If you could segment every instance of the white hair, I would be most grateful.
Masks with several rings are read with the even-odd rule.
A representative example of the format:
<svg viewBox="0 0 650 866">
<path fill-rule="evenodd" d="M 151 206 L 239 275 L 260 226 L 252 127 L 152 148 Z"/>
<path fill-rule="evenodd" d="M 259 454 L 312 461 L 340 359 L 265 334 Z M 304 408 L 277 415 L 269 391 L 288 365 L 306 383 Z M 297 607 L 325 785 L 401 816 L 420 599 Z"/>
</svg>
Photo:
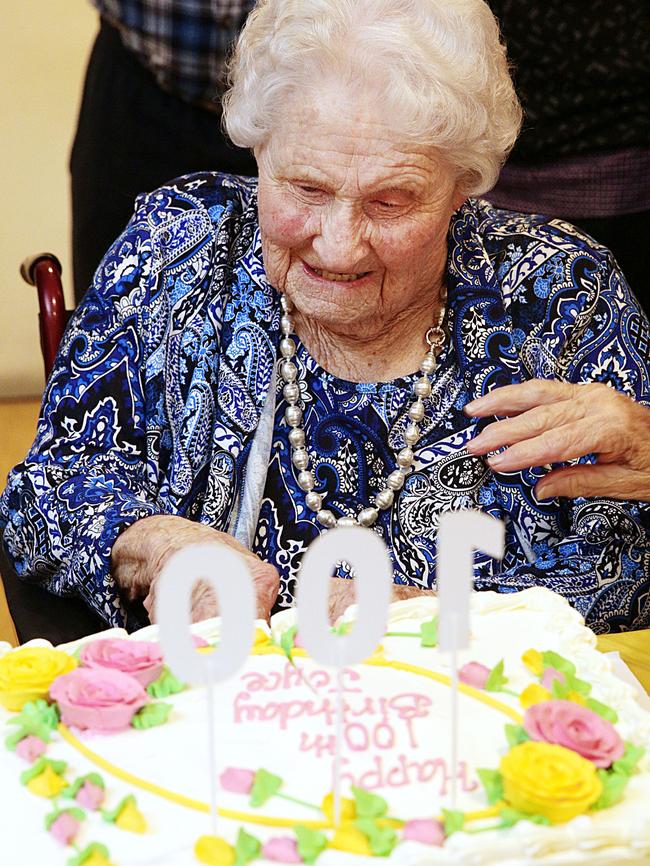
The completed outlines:
<svg viewBox="0 0 650 866">
<path fill-rule="evenodd" d="M 337 80 L 352 91 L 377 94 L 407 140 L 435 147 L 458 173 L 460 190 L 467 195 L 479 195 L 493 187 L 503 163 L 519 132 L 522 112 L 508 71 L 505 49 L 500 42 L 498 24 L 484 0 L 260 0 L 246 21 L 229 64 L 229 89 L 224 98 L 224 126 L 234 144 L 253 149 L 263 147 L 282 118 L 282 109 L 292 93 L 306 99 L 326 81 Z"/>
</svg>

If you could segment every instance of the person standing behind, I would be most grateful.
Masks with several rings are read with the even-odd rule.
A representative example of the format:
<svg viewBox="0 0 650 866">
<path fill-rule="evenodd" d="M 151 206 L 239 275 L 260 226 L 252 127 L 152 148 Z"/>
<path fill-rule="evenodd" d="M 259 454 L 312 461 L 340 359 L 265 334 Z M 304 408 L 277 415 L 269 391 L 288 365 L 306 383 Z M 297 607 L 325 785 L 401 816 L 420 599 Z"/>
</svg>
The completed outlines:
<svg viewBox="0 0 650 866">
<path fill-rule="evenodd" d="M 512 67 L 515 86 L 526 113 L 522 131 L 494 189 L 484 196 L 499 208 L 563 218 L 582 229 L 611 250 L 647 314 L 650 310 L 650 289 L 645 252 L 650 231 L 650 11 L 648 4 L 617 0 L 530 0 L 526 4 L 513 0 L 487 0 L 500 25 Z"/>
<path fill-rule="evenodd" d="M 255 175 L 255 160 L 250 152 L 230 144 L 220 130 L 224 61 L 255 0 L 91 0 L 101 16 L 100 29 L 89 60 L 77 128 L 70 159 L 72 200 L 74 289 L 76 304 L 83 296 L 104 253 L 131 216 L 135 196 L 180 175 L 203 170 L 218 170 L 234 174 Z"/>
</svg>

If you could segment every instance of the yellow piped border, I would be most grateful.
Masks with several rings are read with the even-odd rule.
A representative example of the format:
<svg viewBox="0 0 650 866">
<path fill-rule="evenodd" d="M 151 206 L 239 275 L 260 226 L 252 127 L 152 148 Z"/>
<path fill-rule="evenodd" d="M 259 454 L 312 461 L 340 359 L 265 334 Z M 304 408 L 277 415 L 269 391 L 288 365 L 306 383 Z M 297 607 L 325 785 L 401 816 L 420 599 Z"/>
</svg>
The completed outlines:
<svg viewBox="0 0 650 866">
<path fill-rule="evenodd" d="M 175 792 L 141 778 L 115 765 L 83 744 L 64 724 L 59 723 L 58 730 L 64 740 L 97 767 L 130 785 L 189 809 L 209 814 L 212 810 L 209 804 Z M 333 828 L 333 823 L 325 820 L 285 818 L 264 815 L 217 807 L 218 816 L 236 821 L 265 826 L 288 828 L 294 827 L 298 823 L 311 829 L 317 830 Z M 391 661 L 379 655 L 375 655 L 364 661 L 365 665 L 390 668 L 410 673 L 427 678 L 447 686 L 452 685 L 450 677 L 425 668 L 398 661 Z M 479 701 L 504 714 L 520 725 L 523 719 L 515 710 L 489 695 L 463 683 L 459 683 L 459 690 L 468 696 Z M 466 820 L 479 820 L 499 815 L 499 806 L 465 814 Z M 266 646 L 253 648 L 252 655 L 265 655 L 273 653 L 284 655 L 283 651 L 275 647 Z"/>
</svg>

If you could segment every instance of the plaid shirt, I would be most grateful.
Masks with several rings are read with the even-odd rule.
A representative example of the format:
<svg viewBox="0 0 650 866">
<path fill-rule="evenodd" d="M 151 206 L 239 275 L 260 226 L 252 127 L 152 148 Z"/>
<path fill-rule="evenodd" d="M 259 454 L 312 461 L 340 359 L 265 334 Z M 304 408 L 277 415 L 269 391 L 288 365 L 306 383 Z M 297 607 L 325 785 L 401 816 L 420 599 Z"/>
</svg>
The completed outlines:
<svg viewBox="0 0 650 866">
<path fill-rule="evenodd" d="M 253 5 L 255 0 L 92 0 L 102 17 L 120 31 L 123 42 L 153 74 L 162 88 L 189 102 L 218 106 L 218 97 L 223 89 L 223 66 L 228 52 Z"/>
</svg>

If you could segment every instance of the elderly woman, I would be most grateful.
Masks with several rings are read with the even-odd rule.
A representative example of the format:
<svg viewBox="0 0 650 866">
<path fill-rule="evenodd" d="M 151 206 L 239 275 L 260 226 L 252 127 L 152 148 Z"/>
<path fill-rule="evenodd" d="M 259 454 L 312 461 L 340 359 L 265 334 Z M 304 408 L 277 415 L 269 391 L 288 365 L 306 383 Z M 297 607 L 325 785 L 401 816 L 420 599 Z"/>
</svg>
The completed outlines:
<svg viewBox="0 0 650 866">
<path fill-rule="evenodd" d="M 169 554 L 192 542 L 210 540 L 235 547 L 254 572 L 260 615 L 291 604 L 301 556 L 311 541 L 336 524 L 371 526 L 388 544 L 400 593 L 429 591 L 435 586 L 436 526 L 441 511 L 479 507 L 506 522 L 507 550 L 503 563 L 477 555 L 476 588 L 508 592 L 539 584 L 560 592 L 600 631 L 650 624 L 648 512 L 638 503 L 537 498 L 533 488 L 546 469 L 502 470 L 465 450 L 484 422 L 466 416 L 464 406 L 498 387 L 536 378 L 609 383 L 638 399 L 648 399 L 647 325 L 609 253 L 566 224 L 497 210 L 474 197 L 491 188 L 519 129 L 520 115 L 494 17 L 480 0 L 268 0 L 257 6 L 241 35 L 232 64 L 224 121 L 234 143 L 254 149 L 260 181 L 214 174 L 189 175 L 139 199 L 131 223 L 109 251 L 64 337 L 47 389 L 34 447 L 12 474 L 2 502 L 5 540 L 20 573 L 57 594 L 78 594 L 110 624 L 141 625 L 155 598 L 157 577 Z M 332 614 L 352 599 L 349 565 L 338 563 Z M 214 600 L 199 586 L 193 603 L 195 619 L 214 613 Z"/>
</svg>

